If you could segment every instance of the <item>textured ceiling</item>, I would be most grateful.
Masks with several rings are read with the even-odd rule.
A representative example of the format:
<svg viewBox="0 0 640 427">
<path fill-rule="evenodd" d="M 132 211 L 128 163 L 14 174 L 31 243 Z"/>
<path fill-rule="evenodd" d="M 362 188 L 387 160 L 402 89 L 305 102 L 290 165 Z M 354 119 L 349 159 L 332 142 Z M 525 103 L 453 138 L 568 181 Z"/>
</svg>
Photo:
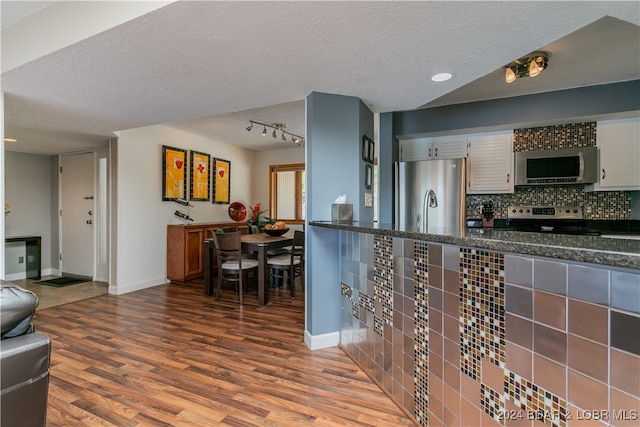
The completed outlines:
<svg viewBox="0 0 640 427">
<path fill-rule="evenodd" d="M 1 29 L 3 30 L 17 23 L 32 14 L 54 2 L 52 1 L 8 1 L 3 3 L 1 9 Z"/>
<path fill-rule="evenodd" d="M 284 143 L 245 130 L 249 119 L 287 123 L 289 131 L 304 135 L 304 99 L 312 90 L 359 97 L 376 113 L 518 95 L 640 78 L 638 66 L 640 2 L 310 2 L 178 1 L 2 73 L 2 88 L 5 93 L 5 136 L 19 138 L 20 144 L 7 149 L 46 154 L 74 151 L 101 145 L 115 131 L 164 123 L 203 136 L 255 150 L 285 148 Z M 550 67 L 535 79 L 521 79 L 507 86 L 500 68 L 510 61 L 544 47 L 550 49 Z M 453 72 L 454 78 L 444 83 L 432 83 L 429 76 L 442 71 Z M 605 62 L 594 61 L 584 55 L 584 49 L 608 58 Z M 76 24 L 77 16 L 68 16 L 68 22 L 56 22 L 51 28 Z M 1 2 L 4 34 L 5 7 L 17 2 Z M 578 74 L 568 73 L 567 67 L 580 67 Z M 613 16 L 574 33 L 608 15 Z M 47 28 L 39 37 L 47 37 Z"/>
</svg>

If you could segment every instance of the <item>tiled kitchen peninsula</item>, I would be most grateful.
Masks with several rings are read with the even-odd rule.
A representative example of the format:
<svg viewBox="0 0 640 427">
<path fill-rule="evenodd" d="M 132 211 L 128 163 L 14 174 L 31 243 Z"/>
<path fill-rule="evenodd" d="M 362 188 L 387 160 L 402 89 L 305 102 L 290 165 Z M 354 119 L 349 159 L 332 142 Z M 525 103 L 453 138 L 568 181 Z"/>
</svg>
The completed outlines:
<svg viewBox="0 0 640 427">
<path fill-rule="evenodd" d="M 461 234 L 426 235 L 402 232 L 380 226 L 310 223 L 314 226 L 334 228 L 340 233 L 341 281 L 341 346 L 390 396 L 422 425 L 541 425 L 556 426 L 611 425 L 639 425 L 640 409 L 640 242 L 589 236 L 554 236 L 494 230 L 468 230 Z"/>
</svg>

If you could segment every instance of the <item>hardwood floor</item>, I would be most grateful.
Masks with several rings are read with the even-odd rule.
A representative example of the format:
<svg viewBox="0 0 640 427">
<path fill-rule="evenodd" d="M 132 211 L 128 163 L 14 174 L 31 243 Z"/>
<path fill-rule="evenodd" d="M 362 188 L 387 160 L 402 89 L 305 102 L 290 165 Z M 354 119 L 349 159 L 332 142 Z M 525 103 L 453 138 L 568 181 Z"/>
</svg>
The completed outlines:
<svg viewBox="0 0 640 427">
<path fill-rule="evenodd" d="M 411 426 L 412 422 L 357 366 L 343 351 L 337 348 L 310 351 L 303 342 L 304 318 L 304 292 L 297 289 L 296 299 L 290 299 L 288 289 L 270 290 L 270 300 L 266 306 L 258 306 L 255 290 L 245 295 L 245 305 L 240 308 L 233 290 L 224 290 L 219 302 L 204 295 L 202 281 L 159 286 L 124 295 L 103 295 L 69 304 L 38 310 L 34 322 L 38 331 L 48 334 L 53 339 L 47 421 L 47 426 L 83 426 L 92 425 L 135 426 L 300 426 L 304 425 L 325 426 L 343 425 L 360 426 Z"/>
</svg>

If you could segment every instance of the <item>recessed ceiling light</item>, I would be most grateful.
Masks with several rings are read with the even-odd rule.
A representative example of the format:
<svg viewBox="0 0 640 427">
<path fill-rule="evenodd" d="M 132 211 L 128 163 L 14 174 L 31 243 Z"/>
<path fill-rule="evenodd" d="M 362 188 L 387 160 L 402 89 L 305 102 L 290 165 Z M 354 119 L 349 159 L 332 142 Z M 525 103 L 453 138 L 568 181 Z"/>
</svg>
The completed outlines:
<svg viewBox="0 0 640 427">
<path fill-rule="evenodd" d="M 452 78 L 452 74 L 450 73 L 445 73 L 447 72 L 443 73 L 438 73 L 431 77 L 431 80 L 435 82 L 443 82 L 448 80 Z"/>
</svg>

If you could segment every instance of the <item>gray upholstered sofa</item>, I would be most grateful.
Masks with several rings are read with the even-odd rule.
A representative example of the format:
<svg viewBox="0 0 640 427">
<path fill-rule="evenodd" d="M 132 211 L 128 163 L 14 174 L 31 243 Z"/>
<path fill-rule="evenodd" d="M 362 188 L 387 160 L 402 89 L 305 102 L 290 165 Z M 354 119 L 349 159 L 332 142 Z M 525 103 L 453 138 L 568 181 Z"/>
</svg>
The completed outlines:
<svg viewBox="0 0 640 427">
<path fill-rule="evenodd" d="M 0 287 L 0 321 L 1 325 L 0 348 L 0 426 L 5 427 L 45 426 L 49 375 L 51 343 L 49 337 L 43 334 L 34 332 L 33 317 L 39 301 L 37 296 L 32 292 L 7 282 L 1 282 Z"/>
</svg>

